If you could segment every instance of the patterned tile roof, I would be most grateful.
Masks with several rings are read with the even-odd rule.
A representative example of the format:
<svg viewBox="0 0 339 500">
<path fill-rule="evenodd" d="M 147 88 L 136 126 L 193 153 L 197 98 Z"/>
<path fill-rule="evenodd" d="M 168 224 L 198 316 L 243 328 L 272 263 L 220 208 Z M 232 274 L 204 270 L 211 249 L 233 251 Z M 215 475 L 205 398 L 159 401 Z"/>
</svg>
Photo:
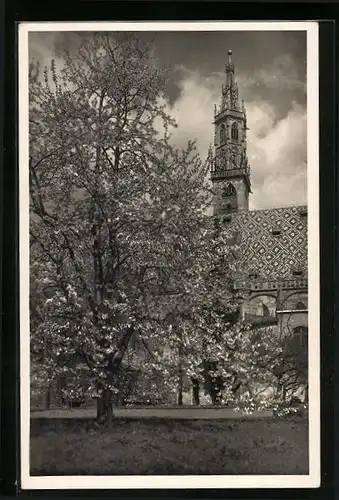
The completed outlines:
<svg viewBox="0 0 339 500">
<path fill-rule="evenodd" d="M 294 206 L 292 207 L 278 208 L 234 213 L 227 225 L 227 232 L 231 235 L 235 235 L 239 249 L 238 263 L 241 270 L 247 276 L 256 274 L 258 278 L 283 279 L 289 279 L 301 272 L 303 276 L 307 276 L 307 206 Z"/>
</svg>

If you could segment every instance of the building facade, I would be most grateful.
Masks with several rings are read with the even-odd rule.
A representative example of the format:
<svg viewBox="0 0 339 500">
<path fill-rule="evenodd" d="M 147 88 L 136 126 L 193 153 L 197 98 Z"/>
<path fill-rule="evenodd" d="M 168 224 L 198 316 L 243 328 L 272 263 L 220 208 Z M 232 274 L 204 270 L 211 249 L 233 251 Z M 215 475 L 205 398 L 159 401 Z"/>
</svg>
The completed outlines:
<svg viewBox="0 0 339 500">
<path fill-rule="evenodd" d="M 219 219 L 220 225 L 237 247 L 236 255 L 239 272 L 235 287 L 235 291 L 239 300 L 241 317 L 255 327 L 267 325 L 281 333 L 294 339 L 301 348 L 307 351 L 308 339 L 307 216 L 307 207 L 303 205 L 259 210 L 249 210 L 249 201 L 251 190 L 251 175 L 247 152 L 247 120 L 244 102 L 240 100 L 231 50 L 229 52 L 225 70 L 225 82 L 222 87 L 220 104 L 215 106 L 214 121 L 215 130 L 214 139 L 214 157 L 210 173 L 214 191 L 213 216 Z M 56 380 L 46 394 L 32 399 L 32 406 L 59 406 L 63 404 L 60 397 L 60 381 Z M 194 387 L 182 394 L 182 403 L 187 404 L 195 403 Z M 203 387 L 196 386 L 202 402 L 206 392 Z M 185 380 L 186 387 L 190 384 L 190 380 Z"/>
<path fill-rule="evenodd" d="M 301 345 L 307 348 L 308 341 L 307 230 L 307 206 L 296 206 L 258 210 L 249 210 L 249 199 L 251 192 L 251 176 L 247 153 L 247 120 L 244 102 L 240 101 L 231 50 L 229 51 L 225 71 L 225 82 L 222 86 L 220 106 L 215 106 L 214 124 L 215 128 L 214 143 L 214 158 L 211 170 L 211 179 L 215 194 L 213 206 L 213 215 L 219 219 L 221 225 L 230 235 L 238 247 L 237 258 L 240 279 L 234 284 L 241 303 L 241 316 L 252 324 L 264 324 L 275 325 L 280 332 L 298 339 Z"/>
</svg>

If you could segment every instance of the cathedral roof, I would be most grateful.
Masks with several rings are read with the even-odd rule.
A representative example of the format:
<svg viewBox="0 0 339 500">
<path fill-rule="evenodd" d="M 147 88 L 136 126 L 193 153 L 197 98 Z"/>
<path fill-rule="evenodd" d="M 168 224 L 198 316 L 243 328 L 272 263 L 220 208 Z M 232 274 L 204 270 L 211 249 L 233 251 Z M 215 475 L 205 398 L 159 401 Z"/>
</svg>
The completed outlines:
<svg viewBox="0 0 339 500">
<path fill-rule="evenodd" d="M 291 207 L 266 209 L 233 213 L 227 224 L 227 232 L 231 235 L 235 235 L 239 250 L 237 261 L 242 275 L 259 279 L 292 279 L 298 276 L 307 277 L 307 206 L 293 206 Z"/>
</svg>

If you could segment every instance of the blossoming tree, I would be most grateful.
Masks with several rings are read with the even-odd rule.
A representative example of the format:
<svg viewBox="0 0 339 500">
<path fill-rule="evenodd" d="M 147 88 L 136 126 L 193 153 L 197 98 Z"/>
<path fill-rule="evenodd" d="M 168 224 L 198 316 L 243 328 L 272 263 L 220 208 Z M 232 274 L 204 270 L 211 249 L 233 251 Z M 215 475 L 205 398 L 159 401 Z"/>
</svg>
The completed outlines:
<svg viewBox="0 0 339 500">
<path fill-rule="evenodd" d="M 193 380 L 203 380 L 202 366 L 218 361 L 224 382 L 237 373 L 249 380 L 256 374 L 263 378 L 269 375 L 256 362 L 256 349 L 245 326 L 231 324 L 226 316 L 237 309 L 232 290 L 234 268 L 232 258 L 235 249 L 229 246 L 224 232 L 216 229 L 214 222 L 206 213 L 212 196 L 206 180 L 209 164 L 201 161 L 192 142 L 182 151 L 171 145 L 170 130 L 175 124 L 162 104 L 166 73 L 156 67 L 151 48 L 144 45 L 132 34 L 100 34 L 85 37 L 76 52 L 65 52 L 62 67 L 57 67 L 54 61 L 41 73 L 38 65 L 33 63 L 30 69 L 30 149 L 29 153 L 31 270 L 31 343 L 32 359 L 39 359 L 31 375 L 44 387 L 61 374 L 70 376 L 81 392 L 97 397 L 98 420 L 111 422 L 113 394 L 118 390 L 120 369 L 141 370 L 152 379 L 160 374 L 169 387 L 178 387 L 178 369 Z M 124 364 L 130 352 L 130 362 Z M 256 405 L 253 396 L 249 404 Z"/>
</svg>

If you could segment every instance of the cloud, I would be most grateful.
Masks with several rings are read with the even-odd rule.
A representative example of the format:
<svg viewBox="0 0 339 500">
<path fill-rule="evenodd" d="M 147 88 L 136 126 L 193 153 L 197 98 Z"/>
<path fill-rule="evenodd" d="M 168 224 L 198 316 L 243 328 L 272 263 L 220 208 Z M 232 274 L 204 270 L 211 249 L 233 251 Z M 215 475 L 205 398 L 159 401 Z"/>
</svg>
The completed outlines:
<svg viewBox="0 0 339 500">
<path fill-rule="evenodd" d="M 58 44 L 60 39 L 60 32 L 31 32 L 29 35 L 29 54 L 30 62 L 37 63 L 39 64 L 40 71 L 39 78 L 42 82 L 44 78 L 44 68 L 47 67 L 49 73 L 51 69 L 51 61 L 53 60 L 55 64 L 56 74 L 60 73 L 64 65 L 64 59 L 57 54 L 55 48 Z"/>
<path fill-rule="evenodd" d="M 274 58 L 269 64 L 265 65 L 253 72 L 249 73 L 242 73 L 238 79 L 241 86 L 245 92 L 249 89 L 253 89 L 255 87 L 259 87 L 267 89 L 278 89 L 291 92 L 298 91 L 306 92 L 306 79 L 299 74 L 298 68 L 294 60 L 290 54 L 281 54 Z"/>
<path fill-rule="evenodd" d="M 248 135 L 248 156 L 251 167 L 252 189 L 253 193 L 250 197 L 250 205 L 252 209 L 257 209 L 293 205 L 298 205 L 306 203 L 306 135 L 307 123 L 305 107 L 293 101 L 288 101 L 289 105 L 283 117 L 274 102 L 248 94 L 248 98 L 245 104 L 247 112 L 249 130 Z M 209 145 L 213 142 L 214 127 L 212 123 L 214 103 L 219 103 L 222 79 L 218 73 L 207 77 L 198 73 L 181 68 L 181 79 L 177 83 L 180 90 L 179 96 L 172 106 L 168 104 L 169 113 L 177 120 L 178 128 L 173 131 L 173 140 L 177 146 L 184 147 L 189 139 L 196 139 L 199 152 L 204 159 L 207 154 Z M 285 68 L 289 58 L 281 59 L 285 64 L 275 63 L 273 67 Z M 291 83 L 285 86 L 291 89 Z"/>
<path fill-rule="evenodd" d="M 252 189 L 251 204 L 252 208 L 263 208 L 276 206 L 297 205 L 306 203 L 306 142 L 307 120 L 305 108 L 293 102 L 287 116 L 275 122 L 274 109 L 265 103 L 258 102 L 248 105 L 248 122 L 253 125 L 253 129 L 248 133 L 248 153 L 252 176 Z M 263 129 L 261 124 L 266 121 L 266 129 L 263 135 Z M 255 116 L 261 117 L 257 122 Z"/>
<path fill-rule="evenodd" d="M 34 59 L 39 61 L 42 66 L 49 63 L 52 58 L 55 58 L 55 45 L 59 36 L 59 32 L 36 32 L 38 33 L 33 32 L 29 34 L 29 53 L 30 59 Z"/>
<path fill-rule="evenodd" d="M 180 79 L 176 82 L 179 89 L 179 96 L 173 104 L 167 104 L 168 112 L 177 122 L 178 128 L 173 131 L 172 139 L 178 147 L 184 147 L 189 140 L 196 140 L 198 149 L 202 157 L 206 157 L 208 151 L 209 145 L 213 143 L 214 125 L 213 127 L 214 111 L 214 104 L 220 101 L 220 89 L 221 81 L 219 76 L 206 76 L 202 75 L 197 72 L 193 72 L 181 67 L 176 69 L 180 72 Z"/>
<path fill-rule="evenodd" d="M 305 92 L 305 82 L 290 54 L 282 54 L 275 58 L 268 64 L 260 67 L 251 73 L 237 72 L 236 78 L 239 84 L 240 96 L 244 97 L 248 120 L 248 155 L 251 168 L 252 189 L 253 193 L 250 198 L 250 207 L 257 209 L 306 203 L 306 108 L 294 101 L 297 92 Z M 204 74 L 199 70 L 192 71 L 183 66 L 175 66 L 172 80 L 178 89 L 178 98 L 167 102 L 167 108 L 178 124 L 178 128 L 173 130 L 172 140 L 179 147 L 185 147 L 189 140 L 196 139 L 199 153 L 203 159 L 207 156 L 209 146 L 214 140 L 214 128 L 213 124 L 214 104 L 220 104 L 221 85 L 225 77 L 223 72 Z M 51 57 L 60 54 L 55 48 L 67 42 L 56 33 L 31 33 L 29 46 L 31 58 L 38 59 L 42 65 L 49 63 Z M 56 57 L 57 66 L 61 65 L 61 59 Z"/>
<path fill-rule="evenodd" d="M 245 106 L 248 119 L 250 126 L 249 141 L 253 140 L 257 140 L 259 138 L 265 138 L 275 125 L 277 118 L 275 107 L 269 102 L 263 100 L 257 101 L 249 101 Z"/>
</svg>

